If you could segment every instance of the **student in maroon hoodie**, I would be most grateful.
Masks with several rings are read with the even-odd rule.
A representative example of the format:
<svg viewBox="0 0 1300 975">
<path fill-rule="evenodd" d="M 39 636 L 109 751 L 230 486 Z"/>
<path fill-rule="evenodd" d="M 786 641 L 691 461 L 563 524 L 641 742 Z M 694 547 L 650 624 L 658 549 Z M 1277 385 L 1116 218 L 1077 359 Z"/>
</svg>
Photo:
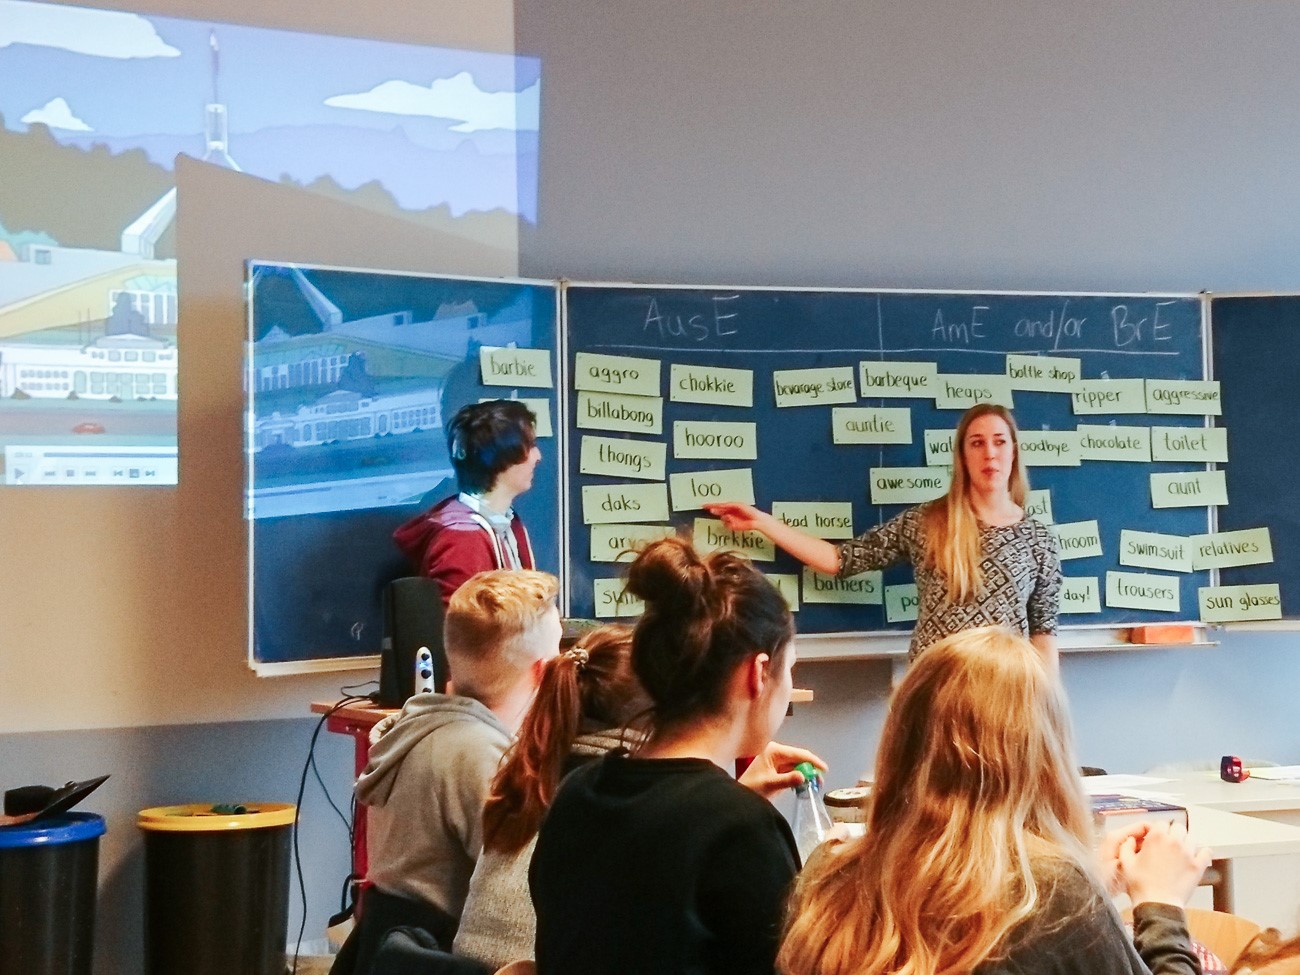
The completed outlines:
<svg viewBox="0 0 1300 975">
<path fill-rule="evenodd" d="M 524 404 L 510 399 L 468 405 L 459 410 L 446 428 L 449 452 L 460 491 L 400 526 L 393 535 L 396 545 L 409 557 L 420 574 L 438 580 L 444 606 L 467 579 L 478 572 L 496 569 L 534 569 L 535 561 L 528 533 L 512 506 L 515 498 L 530 488 L 541 454 L 536 444 L 535 416 Z"/>
</svg>

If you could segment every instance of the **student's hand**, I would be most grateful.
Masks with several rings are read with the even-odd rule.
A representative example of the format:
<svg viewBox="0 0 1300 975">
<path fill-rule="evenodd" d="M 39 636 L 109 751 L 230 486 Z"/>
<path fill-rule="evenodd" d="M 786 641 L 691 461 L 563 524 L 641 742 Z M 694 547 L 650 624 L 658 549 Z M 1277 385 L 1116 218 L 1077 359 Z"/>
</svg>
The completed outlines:
<svg viewBox="0 0 1300 975">
<path fill-rule="evenodd" d="M 810 762 L 824 773 L 827 767 L 824 761 L 810 751 L 773 741 L 769 743 L 759 755 L 755 757 L 739 779 L 741 783 L 769 800 L 785 790 L 796 786 L 803 782 L 803 774 L 795 770 L 795 766 L 804 762 Z"/>
<path fill-rule="evenodd" d="M 1124 887 L 1120 872 L 1119 850 L 1130 837 L 1136 840 L 1139 846 L 1152 825 L 1147 822 L 1139 822 L 1104 834 L 1097 850 L 1097 867 L 1099 877 L 1112 897 L 1122 892 Z"/>
<path fill-rule="evenodd" d="M 764 519 L 770 517 L 751 505 L 735 502 L 717 502 L 703 505 L 704 510 L 722 520 L 727 529 L 731 531 L 763 531 Z"/>
<path fill-rule="evenodd" d="M 1134 905 L 1147 902 L 1168 904 L 1182 908 L 1187 903 L 1211 861 L 1209 848 L 1194 848 L 1182 824 L 1152 824 L 1140 841 L 1132 836 L 1126 837 L 1119 849 L 1120 877 Z"/>
</svg>

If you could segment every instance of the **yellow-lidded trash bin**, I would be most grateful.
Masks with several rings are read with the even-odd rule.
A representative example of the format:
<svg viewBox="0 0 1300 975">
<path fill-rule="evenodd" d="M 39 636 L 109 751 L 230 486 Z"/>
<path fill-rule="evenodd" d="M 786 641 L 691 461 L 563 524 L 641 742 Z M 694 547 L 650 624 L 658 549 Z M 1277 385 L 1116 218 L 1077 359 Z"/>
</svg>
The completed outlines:
<svg viewBox="0 0 1300 975">
<path fill-rule="evenodd" d="M 290 848 L 295 806 L 287 803 L 251 803 L 234 806 L 186 805 L 149 808 L 139 812 L 138 825 L 144 832 L 145 860 L 145 975 L 284 975 L 287 932 Z"/>
</svg>

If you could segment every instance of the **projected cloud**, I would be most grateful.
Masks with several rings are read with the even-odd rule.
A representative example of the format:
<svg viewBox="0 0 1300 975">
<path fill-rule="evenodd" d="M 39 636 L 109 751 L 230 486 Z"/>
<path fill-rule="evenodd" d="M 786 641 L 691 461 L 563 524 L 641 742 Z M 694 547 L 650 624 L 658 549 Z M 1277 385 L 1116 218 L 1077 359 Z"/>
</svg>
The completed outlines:
<svg viewBox="0 0 1300 975">
<path fill-rule="evenodd" d="M 41 124 L 53 129 L 89 132 L 91 128 L 74 115 L 66 100 L 61 97 L 56 97 L 48 102 L 42 107 L 29 112 L 20 119 L 26 125 Z"/>
<path fill-rule="evenodd" d="M 507 91 L 487 92 L 479 88 L 467 72 L 462 72 L 449 79 L 440 79 L 425 87 L 402 81 L 386 81 L 364 93 L 336 96 L 326 99 L 326 104 L 335 107 L 411 116 L 424 116 L 457 121 L 450 131 L 469 133 L 496 129 L 507 130 L 536 130 L 538 126 L 538 84 L 517 93 Z"/>
<path fill-rule="evenodd" d="M 150 20 L 137 14 L 9 0 L 0 4 L 0 48 L 18 44 L 55 48 L 79 54 L 118 59 L 178 57 L 182 52 L 162 41 Z"/>
</svg>

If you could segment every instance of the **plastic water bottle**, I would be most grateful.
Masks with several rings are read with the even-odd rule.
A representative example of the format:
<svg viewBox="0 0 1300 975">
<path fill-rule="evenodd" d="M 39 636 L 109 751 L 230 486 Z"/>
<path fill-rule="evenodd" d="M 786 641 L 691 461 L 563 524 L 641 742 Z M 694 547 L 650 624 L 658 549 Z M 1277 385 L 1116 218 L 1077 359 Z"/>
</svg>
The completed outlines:
<svg viewBox="0 0 1300 975">
<path fill-rule="evenodd" d="M 803 776 L 803 782 L 795 787 L 795 806 L 793 818 L 793 832 L 801 860 L 806 863 L 815 848 L 825 840 L 832 825 L 829 815 L 823 803 L 821 775 L 817 768 L 809 762 L 799 764 L 796 768 Z"/>
</svg>

